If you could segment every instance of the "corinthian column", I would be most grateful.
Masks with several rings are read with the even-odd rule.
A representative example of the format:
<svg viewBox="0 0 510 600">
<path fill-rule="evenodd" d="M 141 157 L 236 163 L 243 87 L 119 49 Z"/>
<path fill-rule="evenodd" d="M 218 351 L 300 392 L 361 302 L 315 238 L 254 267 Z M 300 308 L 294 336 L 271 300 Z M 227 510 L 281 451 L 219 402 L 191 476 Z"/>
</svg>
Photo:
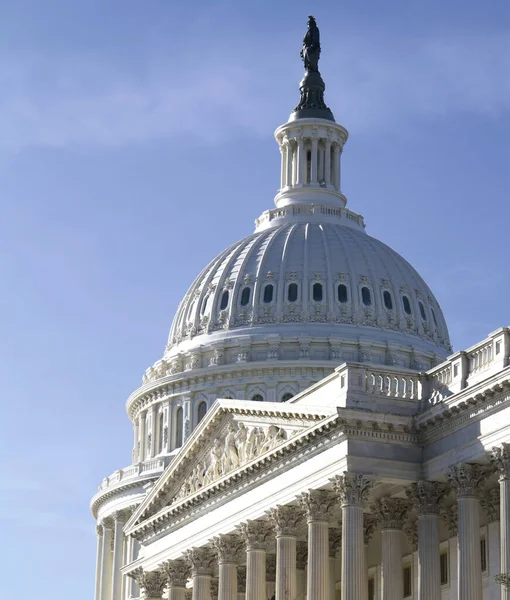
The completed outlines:
<svg viewBox="0 0 510 600">
<path fill-rule="evenodd" d="M 163 573 L 159 571 L 146 572 L 139 568 L 128 575 L 135 578 L 141 590 L 142 598 L 145 600 L 161 600 L 163 592 L 166 585 L 166 579 Z"/>
<path fill-rule="evenodd" d="M 333 483 L 340 500 L 342 511 L 342 572 L 341 595 L 342 599 L 368 600 L 368 581 L 365 567 L 364 544 L 363 509 L 373 483 L 363 475 L 345 471 L 343 476 L 337 476 Z"/>
<path fill-rule="evenodd" d="M 186 552 L 185 558 L 191 568 L 192 584 L 193 588 L 192 600 L 211 600 L 211 582 L 212 576 L 211 565 L 213 561 L 213 557 L 209 550 L 204 548 L 194 548 Z"/>
<path fill-rule="evenodd" d="M 217 554 L 219 567 L 219 592 L 218 596 L 219 600 L 237 600 L 237 568 L 238 556 L 243 543 L 237 535 L 222 535 L 213 539 L 213 547 Z"/>
<path fill-rule="evenodd" d="M 97 525 L 96 528 L 97 540 L 96 563 L 95 588 L 95 600 L 101 600 L 100 596 L 101 592 L 101 574 L 102 562 L 103 540 L 103 529 L 102 525 Z"/>
<path fill-rule="evenodd" d="M 510 444 L 504 443 L 499 447 L 494 447 L 490 456 L 491 463 L 495 468 L 499 476 L 500 496 L 500 567 L 501 573 L 505 574 L 510 573 Z M 501 587 L 501 596 L 502 600 L 510 600 L 510 590 Z"/>
<path fill-rule="evenodd" d="M 268 527 L 266 523 L 262 521 L 252 521 L 241 524 L 239 528 L 240 533 L 246 544 L 246 600 L 266 600 L 266 538 L 268 534 Z"/>
<path fill-rule="evenodd" d="M 103 520 L 102 525 L 103 529 L 102 542 L 102 563 L 101 574 L 100 597 L 101 600 L 111 600 L 112 584 L 112 570 L 113 532 L 114 520 L 108 517 Z"/>
<path fill-rule="evenodd" d="M 336 600 L 336 575 L 335 571 L 336 563 L 336 557 L 338 552 L 341 547 L 342 537 L 342 533 L 341 529 L 335 528 L 330 528 L 329 531 L 329 600 Z"/>
<path fill-rule="evenodd" d="M 312 490 L 300 496 L 300 503 L 306 517 L 308 528 L 308 561 L 307 600 L 322 600 L 329 595 L 329 521 L 336 499 L 332 493 L 325 490 Z"/>
<path fill-rule="evenodd" d="M 373 506 L 373 510 L 381 526 L 381 535 L 382 547 L 381 551 L 382 563 L 382 600 L 395 600 L 403 598 L 403 579 L 401 543 L 403 523 L 408 511 L 409 505 L 407 501 L 402 499 L 385 497 L 378 500 Z"/>
<path fill-rule="evenodd" d="M 294 599 L 296 595 L 296 540 L 300 526 L 302 525 L 302 516 L 298 508 L 294 506 L 280 506 L 269 511 L 269 516 L 276 533 L 276 548 L 277 552 L 276 557 L 277 562 L 276 567 L 276 600 L 281 600 Z"/>
<path fill-rule="evenodd" d="M 418 572 L 419 600 L 441 600 L 440 554 L 439 541 L 439 526 L 440 504 L 447 492 L 447 487 L 436 482 L 421 481 L 411 485 L 406 491 L 407 495 L 418 514 Z"/>
<path fill-rule="evenodd" d="M 129 515 L 129 511 L 124 510 L 113 513 L 114 523 L 114 542 L 113 557 L 112 580 L 112 600 L 122 600 L 122 576 L 121 569 L 123 565 L 123 557 L 124 541 L 123 528 Z"/>
<path fill-rule="evenodd" d="M 183 560 L 172 560 L 167 562 L 162 566 L 167 580 L 168 588 L 168 600 L 186 600 L 186 586 L 189 575 L 189 565 Z"/>
<path fill-rule="evenodd" d="M 306 596 L 307 587 L 306 570 L 308 554 L 308 544 L 304 541 L 298 541 L 296 547 L 296 581 L 297 591 L 296 600 L 305 600 Z"/>
<path fill-rule="evenodd" d="M 482 586 L 480 540 L 480 504 L 479 495 L 485 475 L 478 465 L 462 463 L 450 468 L 447 476 L 450 483 L 455 490 L 458 502 L 458 600 L 482 600 Z"/>
</svg>

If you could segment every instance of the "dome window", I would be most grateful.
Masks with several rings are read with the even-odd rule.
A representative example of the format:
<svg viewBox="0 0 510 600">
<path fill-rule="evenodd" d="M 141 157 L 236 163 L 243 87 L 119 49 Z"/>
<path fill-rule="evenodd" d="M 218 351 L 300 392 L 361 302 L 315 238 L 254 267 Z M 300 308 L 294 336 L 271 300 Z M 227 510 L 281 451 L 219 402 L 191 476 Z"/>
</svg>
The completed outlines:
<svg viewBox="0 0 510 600">
<path fill-rule="evenodd" d="M 251 399 L 252 401 L 259 402 L 263 402 L 264 400 L 263 396 L 260 394 L 255 394 Z"/>
<path fill-rule="evenodd" d="M 210 294 L 209 294 L 205 296 L 202 302 L 201 309 L 201 315 L 202 315 L 206 312 L 208 305 L 210 297 Z"/>
<path fill-rule="evenodd" d="M 425 321 L 427 321 L 427 316 L 425 311 L 424 306 L 421 301 L 418 302 L 421 316 L 421 318 Z"/>
<path fill-rule="evenodd" d="M 289 302 L 296 302 L 298 297 L 298 287 L 296 283 L 290 283 L 288 287 L 288 293 L 287 297 Z"/>
<path fill-rule="evenodd" d="M 408 297 L 404 295 L 402 298 L 403 307 L 406 314 L 411 315 L 412 313 L 410 302 Z"/>
<path fill-rule="evenodd" d="M 368 287 L 364 286 L 361 290 L 362 301 L 365 306 L 371 306 L 372 302 L 370 289 Z"/>
<path fill-rule="evenodd" d="M 207 411 L 207 405 L 205 401 L 203 401 L 198 405 L 197 416 L 197 423 L 201 423 L 200 422 L 204 417 Z"/>
<path fill-rule="evenodd" d="M 222 295 L 220 305 L 220 310 L 224 310 L 227 308 L 229 300 L 229 292 L 228 290 L 224 290 Z"/>
<path fill-rule="evenodd" d="M 281 399 L 282 402 L 286 402 L 293 398 L 294 395 L 292 393 L 288 392 L 284 394 Z"/>
<path fill-rule="evenodd" d="M 435 326 L 438 327 L 438 324 L 435 312 L 433 308 L 429 309 L 431 310 L 432 315 Z"/>
<path fill-rule="evenodd" d="M 273 299 L 274 286 L 271 284 L 269 284 L 265 286 L 263 296 L 263 301 L 266 305 L 267 304 L 271 303 Z"/>
<path fill-rule="evenodd" d="M 176 418 L 175 441 L 175 447 L 177 448 L 183 446 L 183 408 L 180 406 L 176 412 Z"/>
<path fill-rule="evenodd" d="M 393 302 L 391 294 L 389 291 L 385 290 L 383 293 L 383 298 L 385 307 L 389 310 L 393 310 Z"/>
<path fill-rule="evenodd" d="M 323 298 L 323 287 L 321 283 L 314 283 L 312 290 L 312 294 L 314 302 L 322 302 Z"/>
<path fill-rule="evenodd" d="M 249 304 L 251 292 L 251 288 L 249 287 L 245 287 L 242 291 L 241 295 L 241 299 L 240 302 L 241 306 L 245 306 Z"/>
<path fill-rule="evenodd" d="M 347 286 L 344 284 L 339 284 L 337 288 L 337 297 L 339 302 L 342 303 L 347 303 L 348 299 L 348 293 Z"/>
</svg>

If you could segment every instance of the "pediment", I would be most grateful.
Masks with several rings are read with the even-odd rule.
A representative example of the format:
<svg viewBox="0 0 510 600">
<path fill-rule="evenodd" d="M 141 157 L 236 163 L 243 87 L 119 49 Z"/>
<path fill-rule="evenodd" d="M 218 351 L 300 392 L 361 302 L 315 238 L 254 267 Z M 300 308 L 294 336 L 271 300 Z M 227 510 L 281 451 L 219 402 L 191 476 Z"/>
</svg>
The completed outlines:
<svg viewBox="0 0 510 600">
<path fill-rule="evenodd" d="M 198 496 L 250 468 L 259 461 L 269 456 L 294 437 L 326 418 L 336 414 L 336 408 L 321 408 L 287 404 L 233 400 L 218 400 L 193 433 L 175 459 L 167 468 L 145 500 L 127 524 L 127 529 L 138 525 L 162 511 Z"/>
</svg>

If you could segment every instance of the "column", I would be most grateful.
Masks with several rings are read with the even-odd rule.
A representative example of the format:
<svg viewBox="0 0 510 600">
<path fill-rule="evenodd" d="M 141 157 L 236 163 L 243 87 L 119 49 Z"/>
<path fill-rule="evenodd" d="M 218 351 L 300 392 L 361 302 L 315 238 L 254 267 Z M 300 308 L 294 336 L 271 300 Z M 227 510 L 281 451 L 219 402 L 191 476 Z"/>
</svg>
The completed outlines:
<svg viewBox="0 0 510 600">
<path fill-rule="evenodd" d="M 414 510 L 418 513 L 418 600 L 441 600 L 440 554 L 439 537 L 439 525 L 440 505 L 447 491 L 445 486 L 437 482 L 420 481 L 407 488 L 406 493 L 413 506 Z"/>
<path fill-rule="evenodd" d="M 280 506 L 269 511 L 269 516 L 276 533 L 276 600 L 281 600 L 294 599 L 296 595 L 296 540 L 298 531 L 302 524 L 302 517 L 298 508 L 294 506 Z"/>
<path fill-rule="evenodd" d="M 310 183 L 317 184 L 318 180 L 318 139 L 315 134 L 311 141 L 311 172 Z"/>
<path fill-rule="evenodd" d="M 302 186 L 305 181 L 305 157 L 304 140 L 300 137 L 297 141 L 297 169 L 296 184 Z"/>
<path fill-rule="evenodd" d="M 272 554 L 266 554 L 266 598 L 271 600 L 275 594 L 276 586 L 276 555 Z"/>
<path fill-rule="evenodd" d="M 495 468 L 499 476 L 500 496 L 500 569 L 502 574 L 506 574 L 510 573 L 510 444 L 504 443 L 499 447 L 494 447 L 490 456 L 491 463 Z M 501 600 L 510 600 L 510 591 L 501 586 Z"/>
<path fill-rule="evenodd" d="M 219 600 L 237 600 L 237 566 L 239 553 L 242 545 L 241 539 L 235 535 L 222 535 L 213 539 L 212 544 L 217 555 L 219 568 Z"/>
<path fill-rule="evenodd" d="M 95 600 L 101 600 L 101 575 L 102 563 L 103 541 L 103 526 L 100 524 L 96 526 L 97 541 L 96 562 L 95 587 Z"/>
<path fill-rule="evenodd" d="M 338 144 L 334 144 L 333 178 L 333 184 L 336 190 L 340 192 L 340 147 Z"/>
<path fill-rule="evenodd" d="M 187 551 L 185 557 L 191 569 L 193 591 L 192 600 L 211 600 L 211 583 L 212 575 L 211 566 L 213 561 L 213 557 L 209 550 L 202 548 L 194 548 Z"/>
<path fill-rule="evenodd" d="M 296 547 L 296 583 L 297 591 L 296 600 L 306 600 L 307 584 L 306 571 L 308 552 L 308 544 L 304 541 L 298 541 Z"/>
<path fill-rule="evenodd" d="M 335 528 L 330 528 L 329 531 L 329 600 L 336 600 L 336 556 L 341 547 L 342 535 L 341 529 Z"/>
<path fill-rule="evenodd" d="M 110 518 L 105 518 L 102 523 L 103 528 L 102 545 L 102 558 L 101 581 L 100 600 L 110 600 L 112 592 L 112 559 L 113 531 L 114 521 Z"/>
<path fill-rule="evenodd" d="M 251 521 L 240 525 L 240 533 L 246 544 L 246 600 L 267 600 L 266 593 L 266 539 L 269 531 L 266 523 L 261 521 Z"/>
<path fill-rule="evenodd" d="M 363 508 L 366 503 L 371 488 L 373 484 L 369 479 L 362 475 L 350 472 L 344 472 L 343 476 L 337 476 L 333 483 L 340 500 L 342 511 L 342 570 L 341 595 L 342 599 L 348 599 L 367 600 L 368 594 L 368 582 L 365 570 L 363 521 Z"/>
<path fill-rule="evenodd" d="M 247 579 L 247 572 L 246 567 L 240 566 L 237 570 L 237 600 L 246 600 L 246 593 L 247 585 L 246 587 Z"/>
<path fill-rule="evenodd" d="M 289 139 L 286 143 L 286 147 L 287 151 L 286 156 L 286 186 L 289 187 L 294 184 L 293 179 L 293 148 L 292 143 Z"/>
<path fill-rule="evenodd" d="M 329 596 L 329 521 L 336 499 L 334 493 L 324 490 L 311 490 L 300 497 L 300 503 L 307 520 L 308 532 L 308 562 L 307 585 L 307 600 L 323 600 Z"/>
<path fill-rule="evenodd" d="M 140 461 L 139 460 L 139 419 L 136 419 L 134 423 L 134 443 L 133 447 L 132 460 L 133 464 L 135 464 Z"/>
<path fill-rule="evenodd" d="M 146 411 L 140 412 L 138 417 L 139 425 L 139 434 L 138 457 L 138 461 L 141 462 L 145 460 L 147 454 L 146 449 Z"/>
<path fill-rule="evenodd" d="M 156 406 L 155 404 L 150 407 L 150 419 L 151 427 L 150 432 L 148 437 L 150 458 L 153 458 L 156 454 L 156 439 L 157 435 L 156 434 L 157 430 L 156 411 Z"/>
<path fill-rule="evenodd" d="M 167 562 L 162 566 L 167 580 L 168 590 L 168 600 L 186 600 L 186 586 L 190 571 L 189 566 L 184 560 L 172 560 Z"/>
<path fill-rule="evenodd" d="M 479 494 L 486 474 L 476 465 L 463 463 L 449 468 L 448 479 L 455 491 L 458 503 L 458 554 L 457 558 L 458 570 L 458 600 L 482 600 L 482 586 L 480 540 L 480 520 L 479 516 L 480 506 Z"/>
<path fill-rule="evenodd" d="M 324 173 L 324 180 L 327 187 L 331 184 L 331 142 L 328 138 L 325 143 L 325 150 Z"/>
<path fill-rule="evenodd" d="M 163 592 L 167 584 L 165 575 L 160 571 L 155 571 L 147 572 L 140 568 L 129 574 L 129 576 L 134 577 L 140 588 L 142 596 L 140 597 L 146 600 L 161 600 Z"/>
<path fill-rule="evenodd" d="M 382 600 L 400 600 L 403 596 L 403 576 L 401 543 L 403 523 L 409 508 L 409 504 L 405 499 L 385 497 L 378 500 L 373 507 L 374 512 L 381 526 L 381 536 Z"/>
<path fill-rule="evenodd" d="M 114 520 L 113 553 L 112 584 L 112 600 L 122 600 L 122 576 L 121 569 L 123 565 L 123 543 L 124 541 L 123 528 L 128 516 L 127 511 L 116 511 L 112 516 Z"/>
<path fill-rule="evenodd" d="M 284 189 L 286 182 L 286 178 L 287 149 L 286 145 L 283 143 L 278 147 L 280 148 L 281 156 L 281 180 L 280 189 Z"/>
</svg>

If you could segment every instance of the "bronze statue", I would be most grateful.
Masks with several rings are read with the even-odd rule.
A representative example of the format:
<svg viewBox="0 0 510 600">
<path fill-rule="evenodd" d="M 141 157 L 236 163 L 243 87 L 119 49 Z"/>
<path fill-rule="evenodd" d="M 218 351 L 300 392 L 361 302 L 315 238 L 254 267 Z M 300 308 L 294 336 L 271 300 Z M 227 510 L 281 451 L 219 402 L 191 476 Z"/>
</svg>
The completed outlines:
<svg viewBox="0 0 510 600">
<path fill-rule="evenodd" d="M 305 69 L 309 72 L 318 72 L 318 63 L 320 55 L 320 33 L 315 20 L 314 16 L 308 16 L 308 29 L 303 39 L 303 46 L 300 53 L 304 63 Z"/>
</svg>

